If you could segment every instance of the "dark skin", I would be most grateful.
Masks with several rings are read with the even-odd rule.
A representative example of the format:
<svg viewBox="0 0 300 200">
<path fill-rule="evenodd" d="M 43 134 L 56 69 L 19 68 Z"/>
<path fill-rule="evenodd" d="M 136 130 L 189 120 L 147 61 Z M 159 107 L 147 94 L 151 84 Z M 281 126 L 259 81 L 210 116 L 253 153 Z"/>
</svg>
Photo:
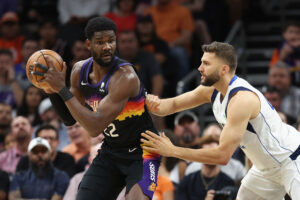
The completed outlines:
<svg viewBox="0 0 300 200">
<path fill-rule="evenodd" d="M 137 75 L 132 67 L 128 65 L 120 67 L 112 76 L 108 86 L 108 95 L 105 96 L 98 105 L 97 112 L 93 112 L 84 106 L 85 102 L 84 96 L 82 95 L 78 86 L 78 82 L 80 77 L 80 71 L 85 60 L 76 63 L 73 68 L 71 75 L 71 85 L 70 90 L 74 96 L 65 103 L 75 120 L 79 122 L 89 133 L 91 137 L 96 137 L 119 115 L 124 108 L 129 98 L 137 96 L 140 88 L 140 82 Z M 115 52 L 116 46 L 116 38 L 115 34 L 111 29 L 106 31 L 95 32 L 91 40 L 86 41 L 88 48 L 93 54 L 93 61 L 92 71 L 89 75 L 89 79 L 91 84 L 98 83 L 103 78 L 108 71 L 109 67 L 100 66 L 95 60 L 95 57 L 105 63 L 110 62 L 113 58 L 111 55 Z M 41 82 L 47 82 L 51 89 L 46 90 L 47 93 L 58 93 L 61 89 L 65 87 L 65 79 L 66 67 L 65 62 L 62 72 L 58 71 L 54 66 L 53 62 L 50 57 L 46 57 L 47 62 L 50 67 L 45 74 L 40 73 L 35 75 L 45 76 Z M 127 200 L 139 199 L 144 200 L 150 199 L 144 195 L 138 184 L 135 184 L 126 196 Z M 41 68 L 40 64 L 36 65 Z"/>
</svg>

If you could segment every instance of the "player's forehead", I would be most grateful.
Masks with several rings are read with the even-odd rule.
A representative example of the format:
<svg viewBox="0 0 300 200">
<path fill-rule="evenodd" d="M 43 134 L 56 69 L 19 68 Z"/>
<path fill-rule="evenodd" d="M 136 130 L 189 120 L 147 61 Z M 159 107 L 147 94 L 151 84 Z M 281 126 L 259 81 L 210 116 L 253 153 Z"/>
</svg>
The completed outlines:
<svg viewBox="0 0 300 200">
<path fill-rule="evenodd" d="M 202 55 L 201 61 L 203 62 L 207 61 L 205 62 L 209 62 L 214 61 L 212 60 L 216 58 L 215 53 L 211 52 L 204 52 L 203 57 Z"/>
<path fill-rule="evenodd" d="M 97 40 L 99 40 L 111 38 L 115 38 L 116 36 L 113 30 L 102 30 L 104 31 L 100 31 L 94 32 L 94 34 L 92 38 L 92 39 Z"/>
</svg>

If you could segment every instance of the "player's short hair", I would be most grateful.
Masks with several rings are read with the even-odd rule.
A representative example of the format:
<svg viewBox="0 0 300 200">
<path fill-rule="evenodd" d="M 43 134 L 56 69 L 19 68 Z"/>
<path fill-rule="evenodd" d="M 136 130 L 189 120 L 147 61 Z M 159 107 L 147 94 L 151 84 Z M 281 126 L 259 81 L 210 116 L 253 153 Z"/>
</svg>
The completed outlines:
<svg viewBox="0 0 300 200">
<path fill-rule="evenodd" d="M 115 23 L 111 20 L 105 17 L 96 17 L 89 20 L 88 23 L 85 28 L 85 34 L 88 39 L 91 40 L 95 32 L 103 31 L 108 30 L 113 30 L 115 34 L 117 31 L 117 27 Z"/>
<path fill-rule="evenodd" d="M 237 56 L 235 50 L 233 46 L 227 43 L 217 42 L 215 41 L 210 44 L 204 45 L 202 45 L 202 48 L 203 52 L 214 53 L 215 53 L 216 56 L 222 59 L 228 64 L 230 68 L 230 72 L 235 72 L 237 67 Z"/>
</svg>

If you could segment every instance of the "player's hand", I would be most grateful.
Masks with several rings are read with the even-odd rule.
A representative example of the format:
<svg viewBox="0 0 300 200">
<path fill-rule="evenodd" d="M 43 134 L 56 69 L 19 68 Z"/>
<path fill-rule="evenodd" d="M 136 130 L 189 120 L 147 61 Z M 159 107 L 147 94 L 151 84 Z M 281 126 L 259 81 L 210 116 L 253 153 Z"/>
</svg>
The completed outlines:
<svg viewBox="0 0 300 200">
<path fill-rule="evenodd" d="M 49 66 L 49 68 L 48 68 L 43 65 L 39 63 L 35 63 L 36 67 L 37 67 L 44 70 L 45 72 L 46 73 L 38 72 L 33 72 L 34 75 L 42 76 L 45 78 L 38 82 L 38 84 L 46 83 L 49 85 L 50 89 L 46 91 L 45 89 L 46 94 L 47 93 L 58 93 L 64 86 L 65 88 L 65 81 L 66 71 L 67 67 L 65 61 L 63 64 L 63 68 L 61 72 L 56 68 L 52 60 L 49 56 L 46 55 L 45 58 Z"/>
<path fill-rule="evenodd" d="M 160 106 L 161 100 L 158 96 L 149 94 L 146 97 L 146 103 L 147 109 L 151 112 L 155 114 L 155 113 L 159 113 L 160 109 Z"/>
<path fill-rule="evenodd" d="M 151 153 L 159 154 L 163 156 L 170 157 L 174 151 L 175 146 L 172 143 L 168 137 L 163 133 L 160 134 L 160 136 L 150 131 L 146 131 L 145 133 L 142 133 L 142 137 L 141 142 L 143 143 L 142 148 L 147 151 Z"/>
</svg>

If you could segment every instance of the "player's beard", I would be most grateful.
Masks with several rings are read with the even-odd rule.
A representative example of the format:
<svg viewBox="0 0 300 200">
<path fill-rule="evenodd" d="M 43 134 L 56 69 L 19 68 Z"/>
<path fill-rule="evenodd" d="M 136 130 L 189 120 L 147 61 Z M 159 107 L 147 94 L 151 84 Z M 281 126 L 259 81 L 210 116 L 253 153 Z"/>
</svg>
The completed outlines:
<svg viewBox="0 0 300 200">
<path fill-rule="evenodd" d="M 204 86 L 211 86 L 213 85 L 220 80 L 220 74 L 219 76 L 217 69 L 216 71 L 211 74 L 212 75 L 206 76 L 204 81 L 201 81 L 201 84 Z"/>
<path fill-rule="evenodd" d="M 109 53 L 107 52 L 105 52 L 99 55 L 94 51 L 92 51 L 92 55 L 93 59 L 97 62 L 96 63 L 102 67 L 109 67 L 111 66 L 113 62 L 115 57 L 115 53 L 111 53 L 111 60 L 108 62 L 104 62 L 101 57 L 105 54 Z"/>
</svg>

